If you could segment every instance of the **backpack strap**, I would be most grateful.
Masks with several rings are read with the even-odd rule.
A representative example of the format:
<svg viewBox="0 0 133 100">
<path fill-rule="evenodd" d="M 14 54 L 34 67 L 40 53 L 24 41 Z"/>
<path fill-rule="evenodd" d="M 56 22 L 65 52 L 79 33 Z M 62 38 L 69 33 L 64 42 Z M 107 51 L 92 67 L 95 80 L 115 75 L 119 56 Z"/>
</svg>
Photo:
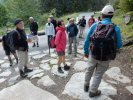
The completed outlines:
<svg viewBox="0 0 133 100">
<path fill-rule="evenodd" d="M 19 34 L 18 30 L 15 29 L 14 31 L 16 32 L 19 38 L 20 39 L 21 39 L 20 32 Z"/>
</svg>

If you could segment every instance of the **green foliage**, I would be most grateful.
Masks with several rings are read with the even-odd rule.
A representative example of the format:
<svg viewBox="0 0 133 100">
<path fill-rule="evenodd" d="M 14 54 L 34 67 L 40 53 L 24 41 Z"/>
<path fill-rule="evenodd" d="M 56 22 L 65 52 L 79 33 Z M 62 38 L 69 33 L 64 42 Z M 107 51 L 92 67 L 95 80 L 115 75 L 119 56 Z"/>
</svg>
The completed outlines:
<svg viewBox="0 0 133 100">
<path fill-rule="evenodd" d="M 133 0 L 120 0 L 119 3 L 120 9 L 125 12 L 132 11 L 133 11 Z"/>
<path fill-rule="evenodd" d="M 17 18 L 21 18 L 27 23 L 28 18 L 31 16 L 33 16 L 35 19 L 38 18 L 39 14 L 39 5 L 38 0 L 8 0 L 5 4 L 7 8 L 8 13 L 11 19 L 13 20 Z"/>
<path fill-rule="evenodd" d="M 8 19 L 7 12 L 5 6 L 4 7 L 1 3 L 0 5 L 0 27 L 6 25 Z"/>
</svg>

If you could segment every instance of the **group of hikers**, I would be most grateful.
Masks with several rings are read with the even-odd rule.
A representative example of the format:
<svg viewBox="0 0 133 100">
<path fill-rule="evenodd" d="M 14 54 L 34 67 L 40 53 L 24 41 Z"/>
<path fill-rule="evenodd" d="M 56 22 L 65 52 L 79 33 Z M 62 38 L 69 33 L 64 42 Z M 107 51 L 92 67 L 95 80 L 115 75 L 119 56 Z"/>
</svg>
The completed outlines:
<svg viewBox="0 0 133 100">
<path fill-rule="evenodd" d="M 120 28 L 111 21 L 115 12 L 113 7 L 111 5 L 107 5 L 102 9 L 101 13 L 101 17 L 98 18 L 98 22 L 97 20 L 96 22 L 92 15 L 88 22 L 89 26 L 87 34 L 85 38 L 84 47 L 84 57 L 88 58 L 88 66 L 86 70 L 85 77 L 84 87 L 84 91 L 87 92 L 89 91 L 89 96 L 92 97 L 98 96 L 102 93 L 101 92 L 98 88 L 101 81 L 103 75 L 108 68 L 109 66 L 110 61 L 115 59 L 117 50 L 121 48 L 123 44 L 122 43 Z M 58 72 L 60 73 L 64 73 L 63 69 L 62 71 L 61 63 L 65 64 L 64 65 L 64 70 L 69 70 L 70 66 L 67 65 L 65 61 L 65 52 L 67 41 L 67 34 L 68 36 L 68 44 L 69 42 L 68 53 L 72 55 L 72 45 L 73 43 L 74 51 L 74 57 L 78 56 L 77 55 L 77 36 L 79 31 L 79 38 L 82 38 L 83 32 L 85 28 L 86 24 L 85 16 L 84 16 L 80 19 L 78 23 L 74 23 L 74 18 L 69 18 L 67 27 L 65 27 L 65 24 L 63 20 L 57 21 L 51 16 L 53 15 L 49 16 L 48 20 L 45 26 L 45 33 L 48 37 L 49 54 L 50 52 L 50 47 L 55 48 L 56 51 L 58 56 L 58 64 L 57 62 L 58 68 Z M 19 19 L 17 19 L 14 24 L 16 27 L 16 29 L 8 33 L 7 34 L 7 35 L 3 36 L 3 44 L 5 52 L 9 59 L 11 65 L 12 67 L 12 61 L 10 55 L 11 52 L 14 56 L 18 65 L 19 70 L 20 72 L 20 76 L 23 78 L 27 77 L 27 73 L 32 71 L 32 69 L 29 69 L 27 65 L 28 63 L 28 42 L 31 42 L 30 38 L 27 38 L 26 34 L 24 30 L 24 24 L 23 20 Z M 34 42 L 33 43 L 33 47 L 37 46 L 38 48 L 39 46 L 37 34 L 38 32 L 38 26 L 37 22 L 35 22 L 33 17 L 29 17 L 30 25 L 30 30 L 32 34 Z M 93 74 L 93 79 L 91 87 L 90 85 L 90 81 L 92 77 Z M 9 40 L 14 44 L 9 46 L 7 46 L 11 43 L 8 43 Z M 78 30 L 77 24 L 79 25 L 79 29 Z M 12 38 L 10 36 L 10 40 L 8 37 L 9 34 Z M 16 53 L 17 50 L 17 55 Z"/>
</svg>

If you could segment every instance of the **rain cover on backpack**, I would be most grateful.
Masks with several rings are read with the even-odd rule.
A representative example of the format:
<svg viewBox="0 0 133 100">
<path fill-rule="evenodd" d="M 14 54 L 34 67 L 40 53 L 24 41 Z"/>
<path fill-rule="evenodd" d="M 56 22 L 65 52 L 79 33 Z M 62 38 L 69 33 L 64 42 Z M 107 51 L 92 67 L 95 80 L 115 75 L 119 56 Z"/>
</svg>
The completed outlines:
<svg viewBox="0 0 133 100">
<path fill-rule="evenodd" d="M 91 35 L 90 40 L 91 43 L 90 48 L 93 58 L 97 59 L 95 60 L 105 61 L 110 60 L 114 60 L 116 56 L 116 39 L 115 26 L 112 22 L 112 24 L 104 24 L 98 23 L 98 25 L 95 30 L 93 34 Z"/>
</svg>

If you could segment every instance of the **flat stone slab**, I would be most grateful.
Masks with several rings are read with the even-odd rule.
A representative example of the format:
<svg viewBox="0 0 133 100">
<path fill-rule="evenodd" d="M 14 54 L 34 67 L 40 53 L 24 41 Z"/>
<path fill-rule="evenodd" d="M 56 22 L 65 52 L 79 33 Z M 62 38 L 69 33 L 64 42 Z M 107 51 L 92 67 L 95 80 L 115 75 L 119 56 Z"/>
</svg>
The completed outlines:
<svg viewBox="0 0 133 100">
<path fill-rule="evenodd" d="M 40 78 L 44 75 L 44 73 L 40 73 L 35 75 L 34 75 L 29 79 Z"/>
<path fill-rule="evenodd" d="M 37 84 L 39 85 L 48 86 L 56 85 L 54 81 L 53 81 L 48 75 L 43 77 L 39 80 L 38 80 Z"/>
<path fill-rule="evenodd" d="M 66 94 L 72 97 L 77 100 L 77 99 L 84 100 L 113 100 L 107 96 L 112 95 L 117 95 L 117 91 L 114 87 L 107 83 L 102 80 L 101 84 L 100 84 L 99 88 L 102 92 L 101 96 L 96 97 L 92 98 L 89 98 L 88 93 L 85 93 L 84 90 L 84 83 L 85 73 L 82 72 L 74 74 L 66 85 L 64 90 L 63 93 L 64 94 Z M 92 82 L 92 80 L 90 83 L 91 86 Z"/>
<path fill-rule="evenodd" d="M 37 60 L 41 59 L 47 55 L 45 54 L 39 54 L 41 55 L 36 55 L 32 57 L 33 59 Z"/>
<path fill-rule="evenodd" d="M 58 72 L 58 66 L 57 65 L 54 65 L 52 68 L 51 73 L 60 77 L 67 77 L 68 76 L 69 71 L 65 71 L 63 70 L 64 71 L 64 73 L 60 73 Z M 63 69 L 63 68 L 62 69 Z"/>
<path fill-rule="evenodd" d="M 0 64 L 3 64 L 5 61 L 6 60 L 0 60 Z"/>
<path fill-rule="evenodd" d="M 43 70 L 41 69 L 34 69 L 32 72 L 28 73 L 28 77 L 31 77 L 35 75 L 43 72 Z"/>
<path fill-rule="evenodd" d="M 11 85 L 13 85 L 19 81 L 17 79 L 21 76 L 18 75 L 13 77 L 12 77 L 8 80 L 8 84 Z"/>
<path fill-rule="evenodd" d="M 49 64 L 47 63 L 43 63 L 45 64 L 40 64 L 40 68 L 42 68 L 44 70 L 50 70 L 51 68 Z"/>
<path fill-rule="evenodd" d="M 0 81 L 0 83 L 3 83 L 6 79 L 5 78 L 1 78 Z"/>
<path fill-rule="evenodd" d="M 122 74 L 119 67 L 114 67 L 110 68 L 107 72 L 106 70 L 106 75 L 107 75 L 111 78 L 112 78 L 117 81 L 123 83 L 130 83 L 132 81 L 130 79 Z"/>
<path fill-rule="evenodd" d="M 77 52 L 81 54 L 85 54 L 84 53 L 83 49 L 78 49 Z"/>
<path fill-rule="evenodd" d="M 39 51 L 33 51 L 35 52 L 31 52 L 30 51 L 29 56 L 32 56 L 37 55 L 42 53 Z"/>
<path fill-rule="evenodd" d="M 50 61 L 52 59 L 47 59 L 49 60 L 42 60 L 41 63 L 46 63 Z"/>
<path fill-rule="evenodd" d="M 51 61 L 50 59 L 50 64 L 53 65 L 57 65 L 58 61 L 57 59 L 52 59 Z"/>
<path fill-rule="evenodd" d="M 126 88 L 132 95 L 133 93 L 133 86 L 127 86 Z"/>
<path fill-rule="evenodd" d="M 74 69 L 77 71 L 84 71 L 88 66 L 88 64 L 86 62 L 82 61 L 77 61 L 74 66 Z"/>
<path fill-rule="evenodd" d="M 1 77 L 6 77 L 10 75 L 11 73 L 11 71 L 9 70 L 7 70 L 5 71 L 0 74 Z"/>
<path fill-rule="evenodd" d="M 55 51 L 55 49 L 50 49 L 50 53 L 54 53 Z M 49 54 L 49 50 L 46 50 L 42 52 L 45 52 L 43 53 Z"/>
<path fill-rule="evenodd" d="M 50 56 L 53 58 L 57 58 L 58 57 L 56 53 L 52 53 Z"/>
<path fill-rule="evenodd" d="M 33 85 L 30 81 L 26 80 L 24 80 L 20 82 L 15 85 L 6 88 L 1 91 L 0 92 L 0 100 L 45 100 L 43 99 L 52 100 L 59 100 L 56 96 L 47 91 L 41 89 Z"/>
<path fill-rule="evenodd" d="M 9 68 L 10 66 L 10 64 L 9 63 L 5 63 L 1 65 L 1 68 Z"/>
</svg>

